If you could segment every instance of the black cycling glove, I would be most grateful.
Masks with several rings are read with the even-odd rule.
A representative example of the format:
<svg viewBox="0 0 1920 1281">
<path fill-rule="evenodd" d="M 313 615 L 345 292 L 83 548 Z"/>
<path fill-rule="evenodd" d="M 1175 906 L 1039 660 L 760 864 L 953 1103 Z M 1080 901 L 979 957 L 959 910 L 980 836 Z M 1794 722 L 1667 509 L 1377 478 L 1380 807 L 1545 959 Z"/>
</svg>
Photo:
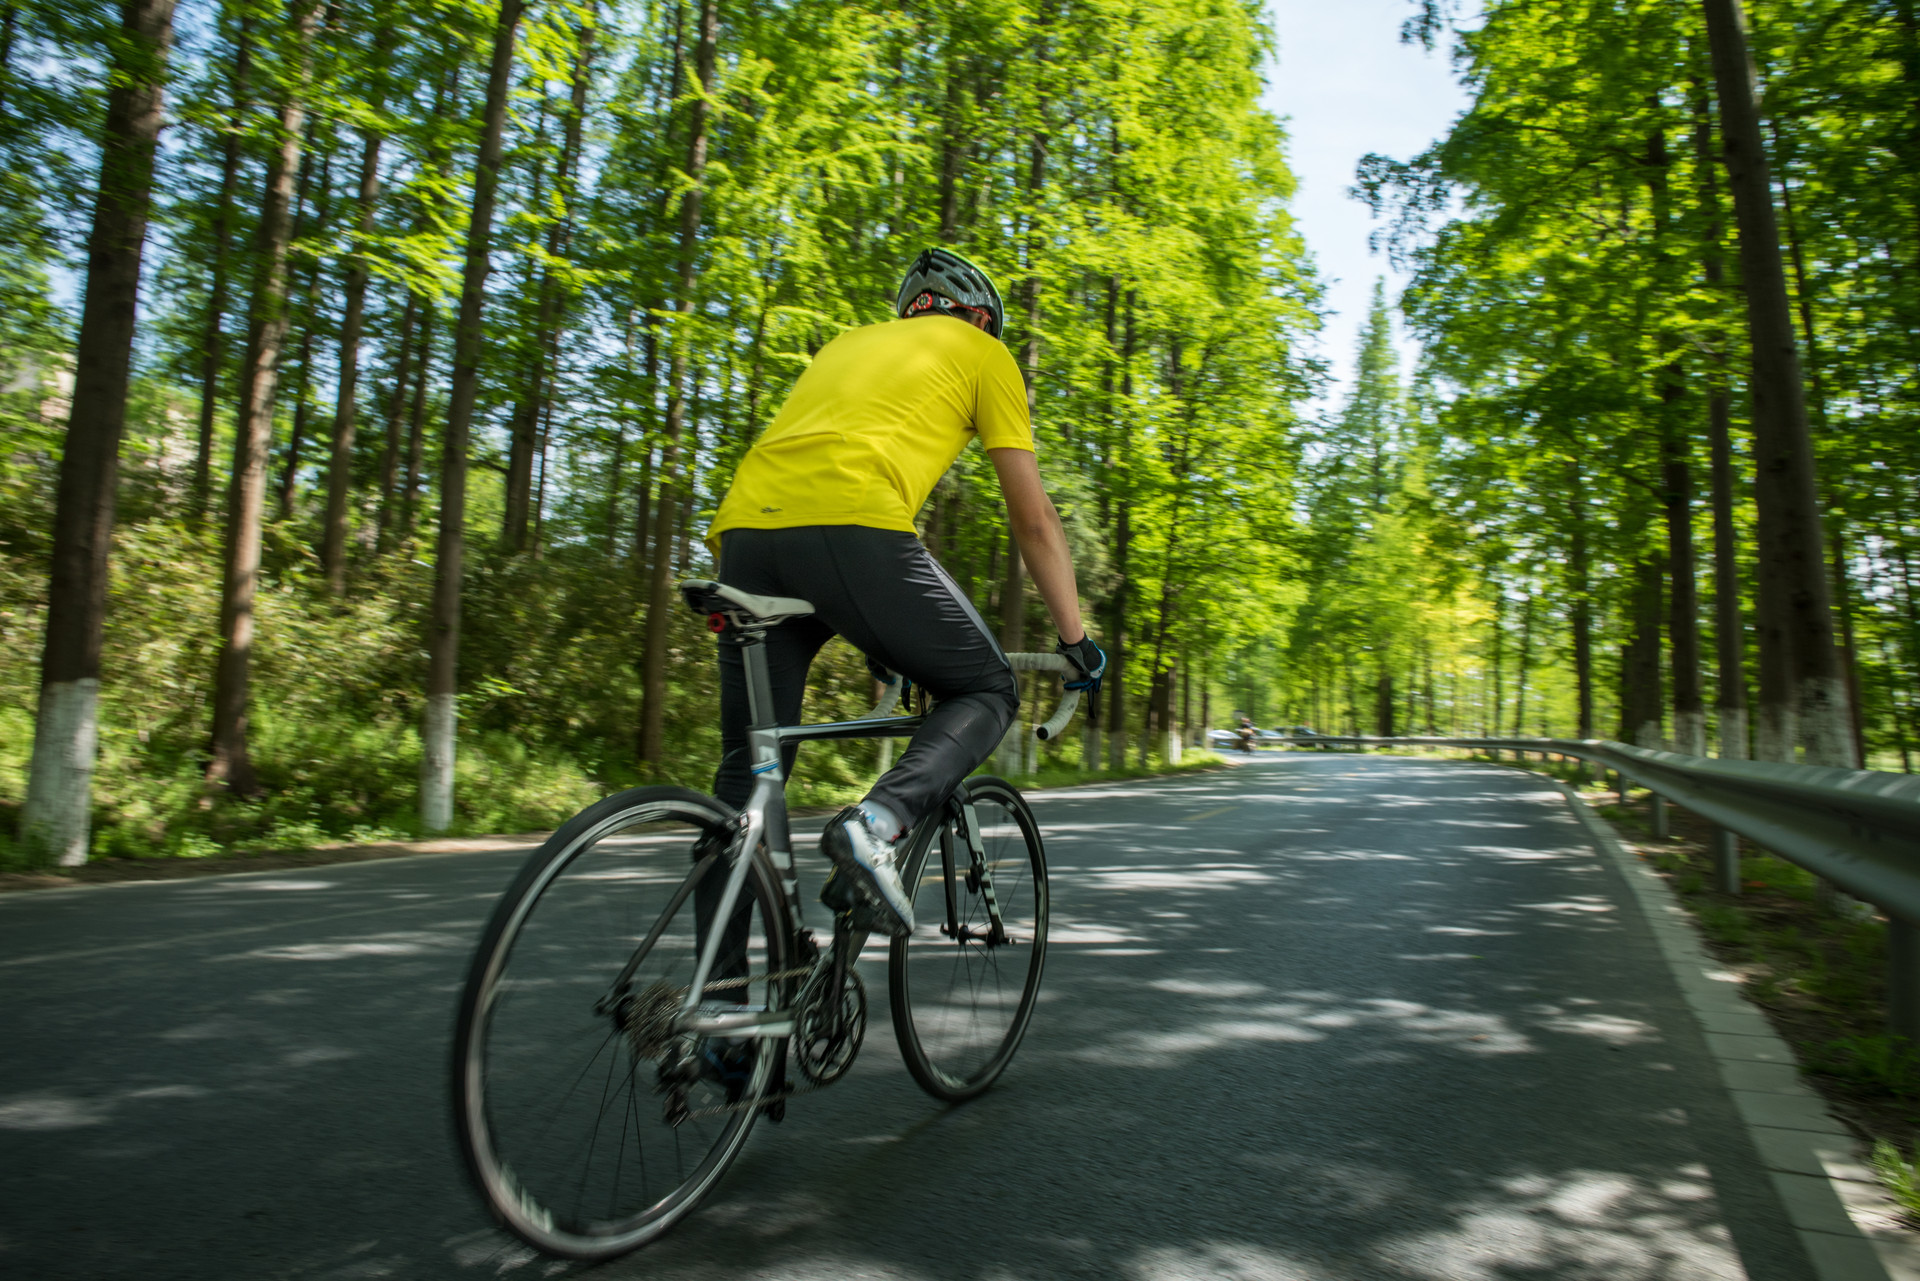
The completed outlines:
<svg viewBox="0 0 1920 1281">
<path fill-rule="evenodd" d="M 1056 645 L 1056 653 L 1066 657 L 1080 674 L 1078 678 L 1066 680 L 1063 688 L 1097 694 L 1100 690 L 1107 664 L 1107 655 L 1087 634 L 1078 642 L 1070 644 L 1061 639 Z"/>
</svg>

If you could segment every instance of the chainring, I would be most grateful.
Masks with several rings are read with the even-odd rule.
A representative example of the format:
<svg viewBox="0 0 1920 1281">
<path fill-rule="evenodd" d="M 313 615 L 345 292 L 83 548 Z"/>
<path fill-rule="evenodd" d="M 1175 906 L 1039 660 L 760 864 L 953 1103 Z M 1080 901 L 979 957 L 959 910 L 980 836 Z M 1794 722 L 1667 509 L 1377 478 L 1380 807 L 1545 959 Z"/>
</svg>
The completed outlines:
<svg viewBox="0 0 1920 1281">
<path fill-rule="evenodd" d="M 801 1074 L 816 1086 L 824 1086 L 838 1080 L 851 1066 L 863 1041 L 867 1017 L 867 999 L 863 984 L 855 971 L 848 966 L 845 982 L 835 1001 L 834 994 L 823 991 L 800 1012 L 791 1042 L 791 1058 Z"/>
</svg>

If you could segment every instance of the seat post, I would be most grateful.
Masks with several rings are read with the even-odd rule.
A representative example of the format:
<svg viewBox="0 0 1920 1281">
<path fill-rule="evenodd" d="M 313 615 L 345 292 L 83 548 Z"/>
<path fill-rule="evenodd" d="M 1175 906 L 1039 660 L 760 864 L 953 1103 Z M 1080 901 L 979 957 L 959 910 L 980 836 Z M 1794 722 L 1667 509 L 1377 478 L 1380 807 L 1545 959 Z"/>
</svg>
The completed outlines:
<svg viewBox="0 0 1920 1281">
<path fill-rule="evenodd" d="M 766 655 L 765 632 L 761 629 L 741 629 L 737 643 L 741 649 L 746 679 L 749 708 L 749 730 L 763 730 L 776 728 L 777 719 L 772 696 L 770 676 Z"/>
</svg>

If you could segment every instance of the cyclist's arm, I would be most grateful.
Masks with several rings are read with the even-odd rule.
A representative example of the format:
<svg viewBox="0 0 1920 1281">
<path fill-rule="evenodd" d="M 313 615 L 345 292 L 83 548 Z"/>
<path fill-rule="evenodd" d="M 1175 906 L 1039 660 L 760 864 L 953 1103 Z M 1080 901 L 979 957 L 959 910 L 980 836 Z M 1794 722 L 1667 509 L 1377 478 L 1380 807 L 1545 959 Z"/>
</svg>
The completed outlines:
<svg viewBox="0 0 1920 1281">
<path fill-rule="evenodd" d="M 1055 624 L 1061 639 L 1072 645 L 1084 637 L 1075 575 L 1061 520 L 1042 483 L 1034 452 L 1013 447 L 986 450 L 998 475 L 1013 534 L 1027 568 Z"/>
</svg>

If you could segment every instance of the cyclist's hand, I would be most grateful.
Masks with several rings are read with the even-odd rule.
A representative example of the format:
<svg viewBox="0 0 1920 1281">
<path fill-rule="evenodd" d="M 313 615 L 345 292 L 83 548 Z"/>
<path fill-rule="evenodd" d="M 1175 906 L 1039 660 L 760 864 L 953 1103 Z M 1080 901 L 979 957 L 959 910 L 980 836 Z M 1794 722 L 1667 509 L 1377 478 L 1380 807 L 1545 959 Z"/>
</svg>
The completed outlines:
<svg viewBox="0 0 1920 1281">
<path fill-rule="evenodd" d="M 1057 643 L 1055 652 L 1067 658 L 1080 675 L 1064 682 L 1064 688 L 1098 695 L 1107 665 L 1107 656 L 1088 634 L 1076 643 L 1070 644 L 1062 640 Z"/>
<path fill-rule="evenodd" d="M 900 680 L 900 676 L 889 669 L 883 664 L 870 656 L 866 656 L 866 666 L 873 679 L 883 685 L 888 686 L 894 685 Z"/>
</svg>

